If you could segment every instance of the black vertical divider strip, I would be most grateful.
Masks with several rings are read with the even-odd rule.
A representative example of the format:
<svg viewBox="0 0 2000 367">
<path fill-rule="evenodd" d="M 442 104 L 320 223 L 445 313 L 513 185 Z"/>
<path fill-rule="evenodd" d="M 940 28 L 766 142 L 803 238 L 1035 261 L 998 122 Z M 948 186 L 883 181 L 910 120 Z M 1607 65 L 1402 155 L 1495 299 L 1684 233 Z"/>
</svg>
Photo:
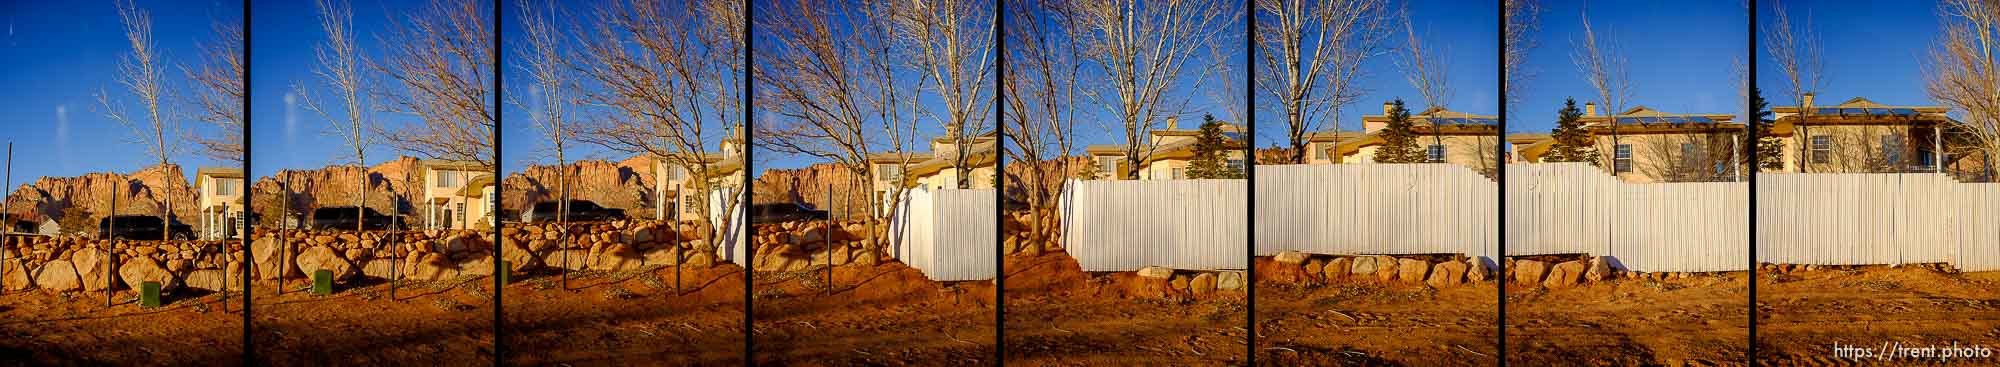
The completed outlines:
<svg viewBox="0 0 2000 367">
<path fill-rule="evenodd" d="M 1253 6 L 1253 0 L 1245 0 L 1242 5 L 1245 13 L 1243 24 L 1246 32 L 1244 57 L 1245 91 L 1245 150 L 1246 157 L 1244 158 L 1246 207 L 1244 215 L 1246 221 L 1245 254 L 1246 266 L 1245 270 L 1246 308 L 1246 365 L 1255 365 L 1257 329 L 1256 325 L 1255 228 L 1256 139 L 1256 110 L 1255 97 L 1256 93 L 1255 66 L 1256 38 L 1255 20 L 1256 10 Z"/>
<path fill-rule="evenodd" d="M 755 228 L 750 224 L 749 208 L 753 187 L 755 144 L 752 144 L 753 124 L 755 114 L 753 80 L 755 65 L 753 48 L 754 44 L 754 7 L 751 1 L 743 1 L 743 46 L 744 76 L 742 80 L 742 109 L 741 122 L 744 147 L 743 152 L 743 180 L 740 191 L 742 196 L 738 207 L 743 208 L 746 215 L 741 218 L 728 221 L 740 220 L 745 232 L 737 246 L 747 246 L 755 234 Z M 744 339 L 743 366 L 752 366 L 754 350 L 753 313 L 753 272 L 754 254 L 746 247 L 742 262 L 744 287 L 743 304 L 743 331 Z M 725 219 L 734 213 L 724 213 Z"/>
<path fill-rule="evenodd" d="M 242 67 L 243 97 L 241 101 L 242 118 L 243 154 L 241 168 L 244 174 L 243 195 L 239 198 L 246 214 L 241 221 L 240 256 L 240 270 L 242 294 L 241 326 L 242 332 L 242 366 L 254 366 L 254 349 L 252 336 L 251 283 L 252 279 L 251 268 L 253 261 L 250 245 L 254 232 L 248 213 L 253 213 L 255 208 L 250 206 L 250 184 L 255 182 L 252 167 L 252 152 L 254 152 L 251 115 L 252 84 L 250 80 L 253 64 L 250 60 L 252 48 L 251 0 L 243 0 L 242 5 Z"/>
<path fill-rule="evenodd" d="M 995 342 L 994 365 L 1003 367 L 1005 359 L 1004 321 L 1005 307 L 1005 273 L 1004 260 L 1006 255 L 1005 240 L 1007 236 L 1005 223 L 1008 219 L 1005 196 L 1007 177 L 1005 169 L 1006 141 L 1010 139 L 1006 132 L 1005 105 L 1004 101 L 1007 81 L 1005 72 L 1006 60 L 1005 26 L 1006 12 L 1005 0 L 995 0 L 994 26 L 995 84 L 993 104 L 996 124 L 995 155 L 995 168 L 997 183 L 994 197 L 996 234 L 994 243 L 995 259 L 994 284 L 995 290 L 994 338 Z M 1038 216 L 1030 209 L 1029 216 Z"/>
<path fill-rule="evenodd" d="M 1757 221 L 1757 179 L 1761 166 L 1761 149 L 1754 148 L 1760 137 L 1759 122 L 1759 112 L 1755 103 L 1759 93 L 1750 93 L 1756 90 L 1757 60 L 1755 50 L 1757 42 L 1757 0 L 1749 0 L 1748 19 L 1746 27 L 1746 55 L 1747 63 L 1745 81 L 1745 109 L 1748 114 L 1745 123 L 1749 138 L 1745 145 L 1752 147 L 1751 160 L 1748 178 L 1747 203 L 1747 236 L 1749 281 L 1746 308 L 1748 312 L 1747 349 L 1746 362 L 1753 365 L 1756 363 L 1757 340 L 1757 311 L 1756 302 L 1757 296 L 1758 260 L 1756 235 L 1758 230 Z"/>
<path fill-rule="evenodd" d="M 492 324 L 493 340 L 493 365 L 498 366 L 504 365 L 506 350 L 504 340 L 503 301 L 504 288 L 502 272 L 511 268 L 503 269 L 504 257 L 502 253 L 501 218 L 498 210 L 499 206 L 502 172 L 502 123 L 504 119 L 500 111 L 500 101 L 504 101 L 504 79 L 501 75 L 504 68 L 504 14 L 502 0 L 494 0 L 494 35 L 493 39 L 494 75 L 494 118 L 492 171 L 494 176 L 494 202 L 487 203 L 493 210 L 489 210 L 493 221 L 491 251 L 493 269 L 491 273 L 493 284 L 492 298 L 493 316 Z"/>
<path fill-rule="evenodd" d="M 1496 192 L 1495 233 L 1499 259 L 1494 259 L 1499 274 L 1495 276 L 1497 297 L 1496 302 L 1496 359 L 1501 367 L 1506 365 L 1506 270 L 1504 266 L 1507 252 L 1506 229 L 1506 169 L 1509 158 L 1506 140 L 1508 116 L 1507 111 L 1507 66 L 1506 41 L 1508 18 L 1508 0 L 1501 0 L 1496 38 L 1501 46 L 1496 54 L 1496 65 L 1500 83 L 1497 131 L 1499 141 L 1495 145 L 1496 155 L 1500 168 L 1497 172 Z"/>
</svg>

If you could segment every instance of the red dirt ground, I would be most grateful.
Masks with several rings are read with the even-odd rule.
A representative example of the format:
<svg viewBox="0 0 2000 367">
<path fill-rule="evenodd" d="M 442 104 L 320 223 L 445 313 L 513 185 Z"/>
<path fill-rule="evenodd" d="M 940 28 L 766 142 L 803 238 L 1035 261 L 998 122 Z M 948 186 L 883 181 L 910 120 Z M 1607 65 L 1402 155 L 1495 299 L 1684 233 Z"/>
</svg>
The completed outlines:
<svg viewBox="0 0 2000 367">
<path fill-rule="evenodd" d="M 1270 258 L 1260 258 L 1257 294 L 1258 364 L 1277 366 L 1327 365 L 1332 366 L 1395 365 L 1448 366 L 1489 366 L 1498 364 L 1497 289 L 1493 281 L 1436 289 L 1425 285 L 1367 279 L 1339 279 L 1332 282 L 1315 281 L 1279 282 L 1264 279 L 1301 278 L 1303 274 L 1280 278 L 1265 269 L 1280 269 Z"/>
<path fill-rule="evenodd" d="M 835 268 L 829 283 L 825 266 L 807 271 L 785 273 L 767 272 L 757 274 L 754 301 L 756 349 L 752 361 L 759 365 L 816 366 L 861 366 L 906 365 L 914 366 L 985 365 L 993 364 L 994 332 L 993 286 L 988 281 L 932 282 L 918 271 L 899 262 L 886 262 L 876 266 L 846 265 Z"/>
<path fill-rule="evenodd" d="M 242 342 L 241 297 L 229 297 L 228 313 L 224 311 L 221 298 L 211 296 L 179 300 L 160 309 L 140 309 L 129 294 L 122 292 L 115 297 L 116 306 L 106 309 L 102 292 L 59 294 L 55 292 L 36 290 L 27 292 L 13 291 L 0 295 L 0 365 L 184 365 L 229 366 L 241 365 Z"/>
<path fill-rule="evenodd" d="M 741 365 L 743 341 L 742 268 L 727 264 L 705 269 L 690 269 L 676 274 L 675 267 L 631 272 L 571 272 L 566 292 L 559 273 L 544 273 L 517 279 L 507 287 L 503 299 L 507 330 L 504 337 L 510 365 Z"/>
<path fill-rule="evenodd" d="M 1141 283 L 1132 272 L 1097 274 L 1083 272 L 1074 259 L 1059 251 L 1036 256 L 1010 256 L 1005 259 L 1007 298 L 1005 327 L 1008 366 L 1056 366 L 1163 365 L 1191 366 L 1242 365 L 1247 351 L 1243 292 L 1224 292 L 1198 299 L 1182 297 L 1167 298 L 1142 296 Z"/>
<path fill-rule="evenodd" d="M 1727 366 L 1746 365 L 1748 353 L 1748 276 L 1745 272 L 1698 274 L 1682 279 L 1658 280 L 1623 278 L 1562 289 L 1551 289 L 1509 284 L 1507 290 L 1507 356 L 1510 365 L 1620 365 Z"/>
<path fill-rule="evenodd" d="M 1933 364 L 2000 366 L 2000 351 L 1992 352 L 1990 357 L 1941 360 L 1917 359 L 1868 359 L 1840 358 L 1832 352 L 1833 343 L 1875 349 L 1899 343 L 1906 347 L 1931 346 L 1984 346 L 1987 350 L 2000 349 L 2000 272 L 1954 273 L 1921 266 L 1884 267 L 1874 266 L 1807 271 L 1784 274 L 1763 271 L 1758 278 L 1758 354 L 1759 364 L 1817 366 Z"/>
</svg>

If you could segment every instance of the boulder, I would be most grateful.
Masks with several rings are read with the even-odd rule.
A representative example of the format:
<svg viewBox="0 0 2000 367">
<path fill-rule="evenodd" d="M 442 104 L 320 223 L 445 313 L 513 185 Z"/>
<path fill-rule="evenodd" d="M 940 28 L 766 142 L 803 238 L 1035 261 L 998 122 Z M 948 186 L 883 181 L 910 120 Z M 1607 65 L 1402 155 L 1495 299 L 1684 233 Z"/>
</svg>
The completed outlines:
<svg viewBox="0 0 2000 367">
<path fill-rule="evenodd" d="M 304 250 L 297 257 L 295 261 L 300 272 L 308 277 L 320 270 L 329 270 L 337 282 L 352 276 L 355 270 L 351 263 L 338 255 L 333 248 L 322 246 L 315 246 Z"/>
<path fill-rule="evenodd" d="M 111 269 L 109 256 L 106 252 L 94 249 L 86 249 L 71 253 L 70 263 L 74 265 L 83 290 L 90 291 L 99 291 L 111 286 L 110 282 L 115 275 Z"/>
<path fill-rule="evenodd" d="M 681 250 L 678 248 L 655 248 L 642 254 L 641 259 L 645 265 L 661 265 L 672 266 L 679 265 L 682 259 L 680 258 Z"/>
<path fill-rule="evenodd" d="M 1193 277 L 1189 285 L 1190 291 L 1197 295 L 1203 295 L 1215 291 L 1217 284 L 1217 276 L 1212 273 L 1202 273 Z"/>
<path fill-rule="evenodd" d="M 1374 257 L 1356 257 L 1352 259 L 1352 264 L 1350 273 L 1363 275 L 1372 274 L 1377 271 L 1376 258 Z"/>
<path fill-rule="evenodd" d="M 1306 262 L 1304 268 L 1305 274 L 1309 280 L 1310 279 L 1318 277 L 1323 271 L 1324 261 L 1319 259 L 1311 259 Z"/>
<path fill-rule="evenodd" d="M 1513 262 L 1514 268 L 1512 270 L 1514 278 L 1513 280 L 1516 284 L 1527 285 L 1534 285 L 1539 284 L 1548 271 L 1546 264 L 1540 261 L 1521 259 Z"/>
<path fill-rule="evenodd" d="M 613 244 L 597 255 L 597 259 L 593 265 L 594 269 L 606 271 L 627 271 L 638 270 L 645 265 L 640 253 L 625 244 Z"/>
<path fill-rule="evenodd" d="M 389 280 L 401 278 L 402 274 L 395 269 L 396 260 L 383 258 L 378 258 L 364 262 L 361 271 L 362 275 L 369 277 Z"/>
<path fill-rule="evenodd" d="M 1400 259 L 1397 267 L 1400 280 L 1407 283 L 1418 284 L 1424 283 L 1428 274 L 1431 269 L 1431 265 L 1426 260 L 1412 259 Z"/>
<path fill-rule="evenodd" d="M 1179 290 L 1189 290 L 1189 277 L 1186 275 L 1176 275 L 1169 282 L 1172 289 Z"/>
<path fill-rule="evenodd" d="M 576 249 L 566 249 L 552 252 L 543 259 L 544 264 L 553 267 L 562 268 L 577 271 L 588 270 L 595 259 L 590 254 L 588 250 Z"/>
<path fill-rule="evenodd" d="M 1323 267 L 1323 273 L 1326 280 L 1330 281 L 1345 277 L 1349 272 L 1352 266 L 1352 259 L 1344 257 L 1340 257 L 1334 259 Z"/>
<path fill-rule="evenodd" d="M 503 240 L 502 251 L 502 259 L 508 262 L 511 270 L 517 273 L 536 269 L 542 266 L 542 259 L 534 254 L 530 249 L 521 246 L 521 241 L 510 239 Z"/>
<path fill-rule="evenodd" d="M 1466 279 L 1470 282 L 1483 282 L 1488 280 L 1491 275 L 1480 260 L 1479 258 L 1471 258 L 1463 262 L 1467 265 L 1466 272 Z"/>
<path fill-rule="evenodd" d="M 493 264 L 493 257 L 488 254 L 480 254 L 456 265 L 460 276 L 488 276 L 493 274 L 497 264 Z"/>
<path fill-rule="evenodd" d="M 281 275 L 288 276 L 295 274 L 291 259 L 297 255 L 293 253 L 283 253 L 284 248 L 276 236 L 267 236 L 252 243 L 252 253 L 254 261 L 255 272 L 259 279 L 267 280 L 278 279 Z"/>
<path fill-rule="evenodd" d="M 1585 265 L 1578 261 L 1566 261 L 1550 267 L 1547 277 L 1542 284 L 1546 287 L 1551 288 L 1565 288 L 1577 285 L 1586 269 Z"/>
<path fill-rule="evenodd" d="M 10 258 L 8 260 L 0 261 L 0 288 L 9 291 L 20 290 L 29 288 L 33 286 L 34 281 L 30 274 L 29 269 L 25 269 L 25 264 L 21 261 Z"/>
<path fill-rule="evenodd" d="M 1602 256 L 1597 256 L 1590 259 L 1583 277 L 1589 281 L 1596 282 L 1614 278 L 1615 273 L 1609 264 L 1609 258 Z"/>
<path fill-rule="evenodd" d="M 189 272 L 184 281 L 185 285 L 190 288 L 218 292 L 232 290 L 240 290 L 240 279 L 229 277 L 226 271 L 218 269 L 203 269 Z"/>
<path fill-rule="evenodd" d="M 1139 269 L 1137 272 L 1138 276 L 1143 278 L 1160 279 L 1169 279 L 1173 274 L 1173 270 L 1168 268 L 1155 266 L 1150 266 Z"/>
<path fill-rule="evenodd" d="M 406 279 L 426 281 L 448 280 L 459 276 L 459 267 L 442 254 L 434 253 L 425 253 L 422 259 L 406 263 Z"/>
<path fill-rule="evenodd" d="M 1377 281 L 1394 281 L 1399 275 L 1400 262 L 1395 258 L 1387 256 L 1377 256 L 1375 261 L 1377 265 L 1377 271 L 1375 274 Z"/>
<path fill-rule="evenodd" d="M 162 292 L 178 288 L 178 281 L 171 272 L 156 261 L 149 258 L 134 258 L 122 263 L 119 268 L 119 274 L 128 290 L 140 290 L 144 282 L 156 282 L 160 284 Z"/>
<path fill-rule="evenodd" d="M 1446 261 L 1437 264 L 1433 267 L 1430 275 L 1426 283 L 1433 287 L 1442 288 L 1456 286 L 1463 283 L 1467 269 L 1467 263 L 1458 261 Z"/>
<path fill-rule="evenodd" d="M 1217 281 L 1216 286 L 1218 290 L 1242 290 L 1245 286 L 1244 272 L 1240 271 L 1221 271 L 1217 273 Z"/>
<path fill-rule="evenodd" d="M 1294 251 L 1281 251 L 1274 258 L 1274 260 L 1282 264 L 1294 264 L 1294 265 L 1302 263 L 1308 259 L 1310 256 L 1302 252 Z"/>
<path fill-rule="evenodd" d="M 68 291 L 82 288 L 82 280 L 73 263 L 67 260 L 54 260 L 46 263 L 37 270 L 34 283 L 38 288 L 60 291 Z"/>
</svg>

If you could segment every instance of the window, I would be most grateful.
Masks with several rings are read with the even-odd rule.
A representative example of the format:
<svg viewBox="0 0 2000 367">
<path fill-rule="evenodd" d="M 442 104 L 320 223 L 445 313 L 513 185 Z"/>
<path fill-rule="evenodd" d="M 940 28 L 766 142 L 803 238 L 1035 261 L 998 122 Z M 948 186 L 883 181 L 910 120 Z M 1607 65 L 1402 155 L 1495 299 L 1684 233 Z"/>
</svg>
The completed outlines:
<svg viewBox="0 0 2000 367">
<path fill-rule="evenodd" d="M 1446 151 L 1444 146 L 1440 145 L 1429 145 L 1427 151 L 1427 160 L 1431 162 L 1443 162 Z"/>
<path fill-rule="evenodd" d="M 1919 167 L 1932 168 L 1936 165 L 1937 157 L 1935 151 L 1922 151 L 1917 154 L 1917 164 Z"/>
<path fill-rule="evenodd" d="M 1100 175 L 1116 175 L 1119 161 L 1118 157 L 1109 156 L 1105 157 L 1097 157 L 1098 170 Z"/>
<path fill-rule="evenodd" d="M 1627 144 L 1617 144 L 1614 149 L 1614 173 L 1624 173 L 1632 171 L 1632 154 L 1631 145 Z"/>
<path fill-rule="evenodd" d="M 1831 137 L 1827 136 L 1813 136 L 1810 140 L 1810 155 L 1809 159 L 1810 163 L 1820 164 L 1829 163 L 1832 147 Z"/>
<path fill-rule="evenodd" d="M 1700 150 L 1698 145 L 1693 143 L 1683 143 L 1681 146 L 1681 162 L 1683 166 L 1691 169 L 1700 165 L 1702 151 Z"/>
<path fill-rule="evenodd" d="M 436 173 L 438 180 L 436 187 L 443 188 L 455 187 L 458 186 L 461 173 L 453 171 L 440 171 Z"/>
<path fill-rule="evenodd" d="M 1315 160 L 1322 161 L 1328 160 L 1328 153 L 1326 149 L 1320 149 L 1323 148 L 1316 145 L 1314 145 L 1308 148 L 1313 150 L 1313 156 Z"/>
<path fill-rule="evenodd" d="M 1187 178 L 1184 168 L 1172 168 L 1170 179 L 1183 179 Z"/>
<path fill-rule="evenodd" d="M 667 166 L 665 173 L 665 179 L 668 181 L 681 181 L 687 177 L 687 169 L 677 165 Z"/>
<path fill-rule="evenodd" d="M 894 164 L 883 164 L 878 166 L 878 175 L 880 179 L 887 180 L 900 180 L 902 177 L 902 167 Z"/>
<path fill-rule="evenodd" d="M 224 196 L 235 195 L 238 182 L 233 180 L 219 179 L 211 179 L 215 184 L 212 194 L 219 196 Z"/>
<path fill-rule="evenodd" d="M 1246 171 L 1245 160 L 1241 159 L 1229 159 L 1228 164 L 1233 167 L 1240 172 Z"/>
<path fill-rule="evenodd" d="M 1884 154 L 1883 159 L 1885 164 L 1892 166 L 1902 165 L 1904 153 L 1907 148 L 1902 136 L 1891 134 L 1881 136 L 1881 143 Z"/>
</svg>

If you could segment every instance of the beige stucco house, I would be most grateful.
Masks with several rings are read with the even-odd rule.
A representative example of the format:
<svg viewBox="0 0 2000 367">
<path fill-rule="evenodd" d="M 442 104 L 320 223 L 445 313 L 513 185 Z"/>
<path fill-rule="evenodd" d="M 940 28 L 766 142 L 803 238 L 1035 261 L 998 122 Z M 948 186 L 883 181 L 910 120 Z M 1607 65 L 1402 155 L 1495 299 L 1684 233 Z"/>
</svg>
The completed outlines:
<svg viewBox="0 0 2000 367">
<path fill-rule="evenodd" d="M 474 224 L 484 224 L 484 228 L 492 228 L 492 213 L 496 200 L 492 166 L 470 161 L 442 160 L 422 160 L 420 166 L 424 180 L 423 201 L 425 220 L 429 229 L 473 229 L 482 227 Z"/>
<path fill-rule="evenodd" d="M 1745 131 L 1745 125 L 1733 121 L 1735 114 L 1684 114 L 1668 113 L 1641 106 L 1609 116 L 1598 115 L 1595 103 L 1588 103 L 1581 120 L 1593 139 L 1599 155 L 1600 166 L 1624 181 L 1637 183 L 1666 182 L 1738 181 L 1747 167 L 1730 162 L 1746 162 L 1740 140 Z M 1549 133 L 1511 134 L 1508 162 L 1541 163 L 1555 142 Z M 1615 116 L 1617 124 L 1611 124 Z"/>
<path fill-rule="evenodd" d="M 1185 179 L 1187 167 L 1195 157 L 1195 146 L 1199 138 L 1199 126 L 1189 129 L 1180 129 L 1176 118 L 1169 117 L 1167 129 L 1156 130 L 1151 133 L 1145 146 L 1139 147 L 1144 153 L 1135 170 L 1127 159 L 1126 146 L 1121 144 L 1090 145 L 1085 147 L 1085 152 L 1096 167 L 1097 179 L 1126 179 L 1125 172 L 1135 172 L 1138 180 L 1154 180 Z M 1223 136 L 1228 142 L 1224 148 L 1223 158 L 1228 164 L 1244 168 L 1245 160 L 1243 129 L 1241 125 L 1224 122 L 1220 128 Z"/>
<path fill-rule="evenodd" d="M 651 157 L 654 176 L 654 219 L 678 218 L 682 220 L 699 218 L 708 199 L 700 195 L 702 182 L 712 191 L 716 189 L 737 190 L 742 186 L 744 171 L 743 152 L 745 148 L 741 133 L 733 129 L 730 136 L 719 144 L 720 151 L 681 155 L 656 155 Z M 706 165 L 704 181 L 696 181 L 695 176 L 699 175 Z"/>
<path fill-rule="evenodd" d="M 199 215 L 197 226 L 201 238 L 207 240 L 217 240 L 233 238 L 239 236 L 244 210 L 242 203 L 244 192 L 244 175 L 241 169 L 233 168 L 204 167 L 197 170 L 198 206 Z"/>
<path fill-rule="evenodd" d="M 1978 154 L 1956 156 L 1950 153 L 1964 147 L 1953 142 L 1950 127 L 1961 123 L 1948 116 L 1949 109 L 1942 106 L 1891 106 L 1856 97 L 1836 105 L 1818 106 L 1813 95 L 1807 94 L 1802 100 L 1802 106 L 1774 106 L 1772 110 L 1775 123 L 1766 135 L 1782 138 L 1785 143 L 1782 171 L 1830 173 L 1877 172 L 1969 172 L 1984 170 Z"/>
<path fill-rule="evenodd" d="M 882 200 L 897 186 L 905 188 L 923 187 L 933 189 L 958 187 L 958 161 L 960 144 L 954 143 L 950 137 L 938 137 L 929 142 L 930 152 L 886 153 L 873 153 L 868 158 L 868 163 L 875 175 L 870 189 L 878 202 L 886 204 L 889 200 Z M 990 132 L 973 138 L 965 145 L 969 189 L 993 189 L 998 180 L 995 176 L 995 162 L 998 140 L 995 133 Z"/>
<path fill-rule="evenodd" d="M 1438 106 L 1410 115 L 1417 146 L 1433 161 L 1457 164 L 1482 172 L 1487 172 L 1497 165 L 1494 158 L 1498 142 L 1497 117 L 1450 111 Z M 1388 115 L 1394 104 L 1384 103 L 1382 115 L 1364 115 L 1362 131 L 1314 132 L 1306 134 L 1306 164 L 1374 164 L 1376 152 L 1384 142 L 1380 133 L 1388 126 Z"/>
</svg>

